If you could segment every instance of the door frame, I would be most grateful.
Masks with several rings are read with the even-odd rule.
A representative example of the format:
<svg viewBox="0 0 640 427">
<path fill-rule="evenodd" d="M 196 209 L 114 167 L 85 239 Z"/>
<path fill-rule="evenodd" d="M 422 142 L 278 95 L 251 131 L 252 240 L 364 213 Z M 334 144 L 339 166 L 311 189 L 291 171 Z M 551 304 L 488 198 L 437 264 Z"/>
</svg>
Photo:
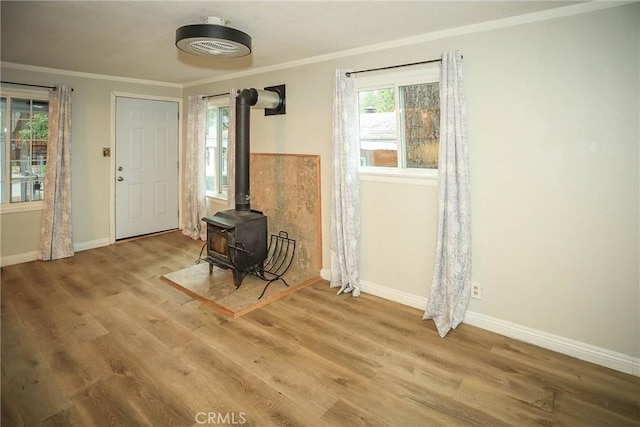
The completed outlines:
<svg viewBox="0 0 640 427">
<path fill-rule="evenodd" d="M 177 183 L 178 187 L 178 225 L 179 229 L 183 228 L 182 206 L 183 196 L 183 175 L 182 171 L 183 131 L 183 124 L 181 119 L 183 116 L 183 102 L 182 98 L 158 96 L 151 95 L 112 91 L 111 94 L 111 104 L 110 115 L 111 117 L 110 154 L 110 229 L 109 237 L 111 245 L 116 242 L 116 227 L 115 223 L 116 211 L 115 195 L 116 189 L 116 166 L 115 161 L 116 139 L 116 101 L 118 97 L 132 98 L 143 100 L 175 102 L 178 104 L 178 115 L 177 119 L 178 123 L 178 179 Z"/>
</svg>

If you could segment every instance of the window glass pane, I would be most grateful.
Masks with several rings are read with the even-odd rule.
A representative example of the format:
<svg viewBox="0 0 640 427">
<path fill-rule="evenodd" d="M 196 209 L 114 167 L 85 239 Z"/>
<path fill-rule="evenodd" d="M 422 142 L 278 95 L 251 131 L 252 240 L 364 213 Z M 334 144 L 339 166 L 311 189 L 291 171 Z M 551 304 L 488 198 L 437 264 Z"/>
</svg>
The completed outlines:
<svg viewBox="0 0 640 427">
<path fill-rule="evenodd" d="M 2 97 L 0 100 L 0 203 L 6 203 L 6 198 L 5 194 L 7 181 L 6 170 L 7 172 L 6 163 L 6 158 L 7 144 L 6 140 L 7 130 L 7 107 L 6 98 Z"/>
<path fill-rule="evenodd" d="M 220 128 L 221 130 L 221 148 L 219 158 L 219 168 L 220 174 L 217 181 L 220 183 L 220 188 L 218 188 L 218 195 L 222 195 L 227 193 L 228 178 L 227 165 L 227 154 L 228 140 L 230 107 L 221 107 L 219 114 L 221 118 Z"/>
<path fill-rule="evenodd" d="M 48 139 L 48 101 L 13 98 L 10 103 L 10 148 L 9 152 L 10 162 L 10 180 L 9 193 L 11 202 L 22 202 L 42 200 L 43 196 L 43 190 L 44 175 L 46 168 L 47 143 Z"/>
<path fill-rule="evenodd" d="M 399 87 L 403 124 L 403 138 L 405 149 L 405 164 L 407 168 L 415 168 L 438 169 L 438 163 L 440 113 L 439 104 L 439 84 L 436 82 L 404 86 Z"/>
<path fill-rule="evenodd" d="M 383 89 L 360 91 L 358 100 L 359 112 L 360 158 L 360 166 L 398 167 L 398 137 L 395 108 L 394 91 L 393 87 Z"/>
<path fill-rule="evenodd" d="M 206 175 L 206 190 L 210 195 L 214 195 L 218 197 L 225 197 L 227 186 L 227 154 L 229 119 L 230 110 L 228 106 L 222 106 L 213 104 L 208 106 L 207 126 L 205 167 Z"/>
<path fill-rule="evenodd" d="M 218 144 L 218 106 L 209 106 L 207 112 L 207 124 L 206 141 L 205 164 L 206 190 L 207 192 L 211 192 L 215 191 L 216 177 L 216 151 Z"/>
</svg>

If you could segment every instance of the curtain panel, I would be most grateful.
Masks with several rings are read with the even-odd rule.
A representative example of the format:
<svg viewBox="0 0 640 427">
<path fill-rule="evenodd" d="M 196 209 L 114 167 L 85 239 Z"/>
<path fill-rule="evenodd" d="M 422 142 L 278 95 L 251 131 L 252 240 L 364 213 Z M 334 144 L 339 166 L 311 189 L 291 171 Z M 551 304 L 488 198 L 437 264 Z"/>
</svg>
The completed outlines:
<svg viewBox="0 0 640 427">
<path fill-rule="evenodd" d="M 207 113 L 207 99 L 200 95 L 195 95 L 188 98 L 187 136 L 186 148 L 184 193 L 185 200 L 185 221 L 182 233 L 194 239 L 206 240 L 206 227 L 200 218 L 208 215 L 206 195 L 205 155 Z"/>
<path fill-rule="evenodd" d="M 48 137 L 46 170 L 44 182 L 44 194 L 39 246 L 37 253 L 37 258 L 43 260 L 53 260 L 73 256 L 74 254 L 72 228 L 71 181 L 71 105 L 72 87 L 65 85 L 59 85 L 51 92 L 49 107 L 49 133 Z"/>
<path fill-rule="evenodd" d="M 330 225 L 330 237 L 331 287 L 340 287 L 338 294 L 351 292 L 353 297 L 360 296 L 359 267 L 360 237 L 360 208 L 358 167 L 359 169 L 359 147 L 356 126 L 357 122 L 357 99 L 353 77 L 346 77 L 345 73 L 350 70 L 337 69 L 335 73 L 335 78 L 333 108 L 333 144 Z"/>
<path fill-rule="evenodd" d="M 444 337 L 452 328 L 456 328 L 464 318 L 470 298 L 471 258 L 471 229 L 470 178 L 467 137 L 467 124 L 463 89 L 462 56 L 459 51 L 444 52 L 442 56 L 440 83 L 440 128 L 438 206 L 438 224 L 435 269 L 430 294 L 423 319 L 434 319 L 440 337 Z"/>
</svg>

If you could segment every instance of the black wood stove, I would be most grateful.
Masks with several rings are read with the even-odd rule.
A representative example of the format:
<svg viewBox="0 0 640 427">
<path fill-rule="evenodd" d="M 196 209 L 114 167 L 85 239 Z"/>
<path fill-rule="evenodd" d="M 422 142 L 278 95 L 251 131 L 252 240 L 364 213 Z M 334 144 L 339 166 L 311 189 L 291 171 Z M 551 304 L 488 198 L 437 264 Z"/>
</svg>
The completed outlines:
<svg viewBox="0 0 640 427">
<path fill-rule="evenodd" d="M 275 90 L 266 92 L 253 89 L 244 89 L 236 98 L 236 142 L 235 209 L 221 211 L 212 216 L 201 219 L 207 224 L 207 255 L 205 259 L 209 264 L 210 274 L 214 266 L 233 270 L 234 284 L 238 289 L 247 273 L 253 273 L 269 282 L 279 279 L 286 269 L 277 276 L 271 273 L 276 270 L 265 270 L 265 265 L 270 265 L 272 260 L 284 256 L 273 251 L 282 252 L 282 248 L 290 246 L 292 252 L 295 248 L 295 242 L 289 239 L 282 231 L 279 236 L 272 236 L 273 247 L 267 247 L 267 217 L 261 212 L 250 208 L 249 180 L 250 140 L 249 130 L 250 126 L 250 107 L 257 105 L 261 97 L 262 106 L 267 105 L 271 111 L 283 109 L 283 86 Z M 293 252 L 286 254 L 286 268 L 291 262 Z M 270 253 L 270 260 L 265 262 Z"/>
<path fill-rule="evenodd" d="M 215 265 L 224 268 L 232 268 L 235 286 L 239 287 L 247 273 L 255 271 L 261 268 L 267 256 L 267 217 L 260 212 L 253 210 L 246 211 L 228 210 L 221 211 L 210 217 L 202 218 L 207 224 L 207 255 L 206 260 L 210 265 L 210 273 Z"/>
</svg>

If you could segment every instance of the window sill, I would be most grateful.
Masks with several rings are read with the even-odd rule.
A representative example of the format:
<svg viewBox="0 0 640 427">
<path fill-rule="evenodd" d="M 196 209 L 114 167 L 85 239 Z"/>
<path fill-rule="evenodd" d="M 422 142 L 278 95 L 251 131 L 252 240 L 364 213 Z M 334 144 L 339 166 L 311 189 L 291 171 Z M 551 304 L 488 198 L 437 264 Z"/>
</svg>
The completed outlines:
<svg viewBox="0 0 640 427">
<path fill-rule="evenodd" d="M 228 200 L 227 196 L 226 195 L 222 195 L 218 196 L 211 193 L 206 193 L 206 198 L 208 199 L 212 199 L 215 201 L 223 202 L 227 202 Z"/>
<path fill-rule="evenodd" d="M 360 169 L 359 174 L 360 181 L 392 183 L 397 184 L 402 184 L 437 187 L 438 183 L 437 170 L 425 171 L 401 170 L 389 168 L 383 168 L 380 170 L 372 170 L 368 167 L 366 170 Z"/>
<path fill-rule="evenodd" d="M 41 211 L 43 208 L 43 201 L 37 201 L 35 202 L 28 202 L 8 204 L 0 204 L 0 214 L 19 213 L 24 212 L 37 211 Z"/>
</svg>

